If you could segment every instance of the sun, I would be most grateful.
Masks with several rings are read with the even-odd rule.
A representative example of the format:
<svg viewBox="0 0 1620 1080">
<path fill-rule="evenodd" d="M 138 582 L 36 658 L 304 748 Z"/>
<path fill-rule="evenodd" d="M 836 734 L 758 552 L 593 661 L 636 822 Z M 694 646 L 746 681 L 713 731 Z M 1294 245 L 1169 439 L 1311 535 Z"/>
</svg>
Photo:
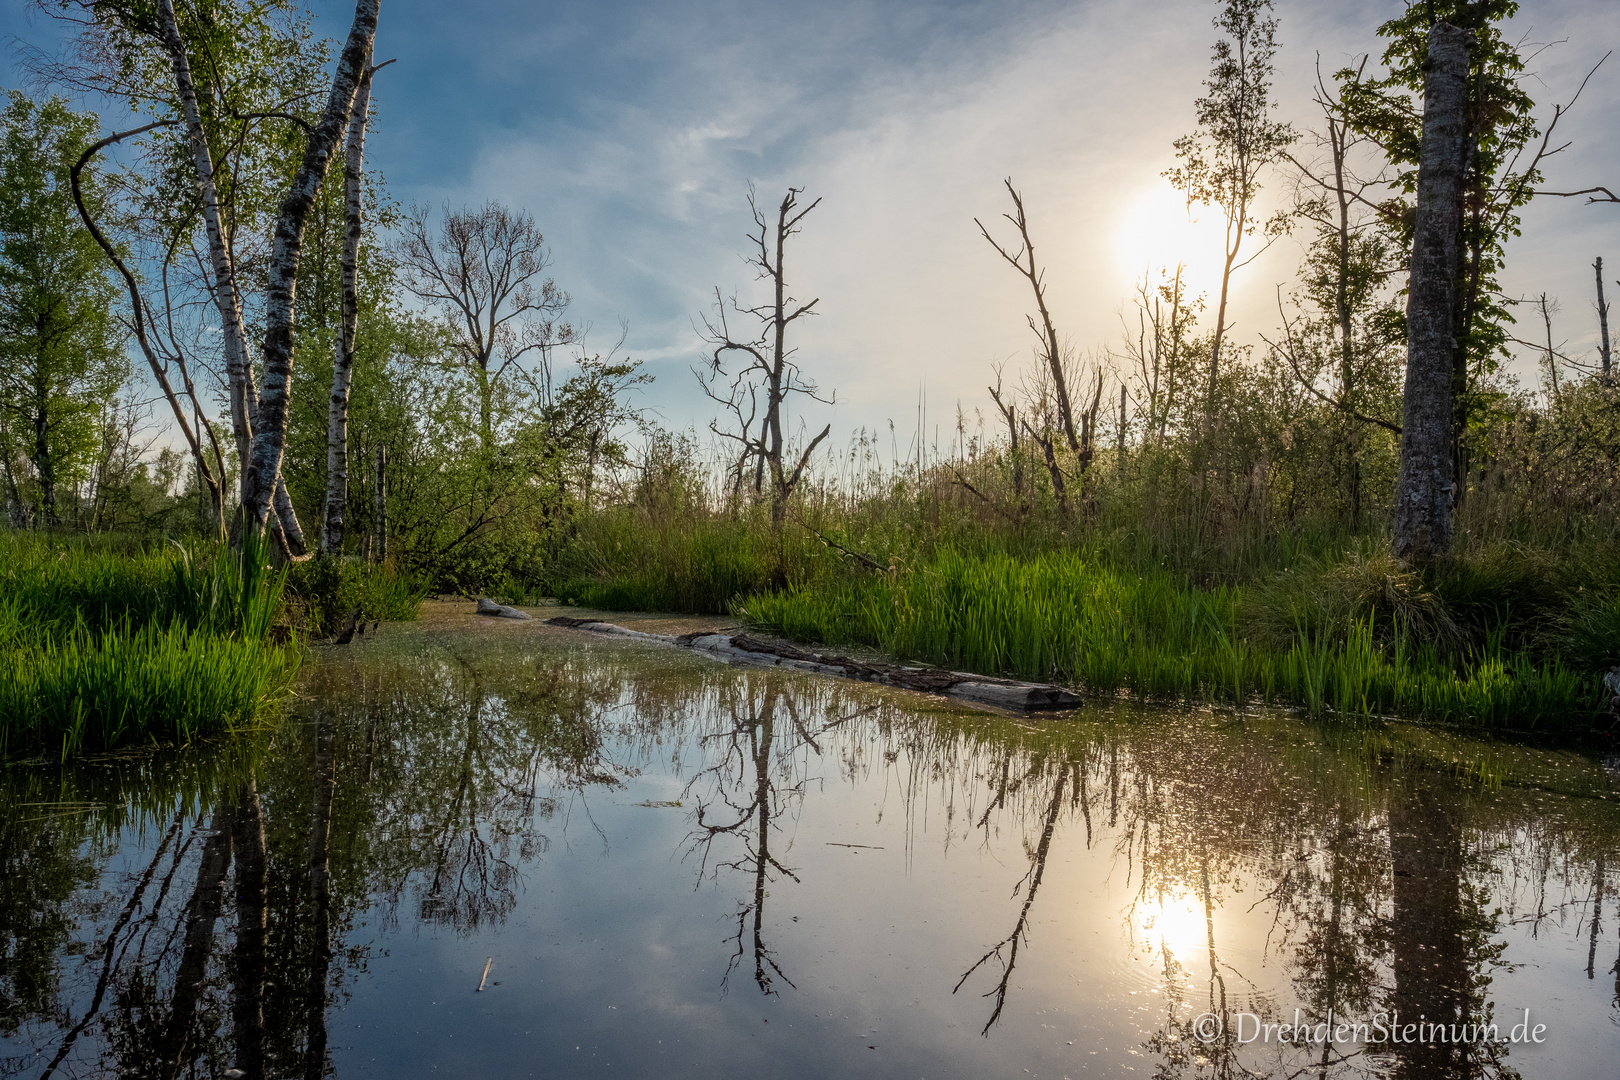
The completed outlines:
<svg viewBox="0 0 1620 1080">
<path fill-rule="evenodd" d="M 1202 905 L 1196 896 L 1190 894 L 1182 896 L 1165 895 L 1159 903 L 1145 905 L 1138 912 L 1139 933 L 1157 949 L 1162 946 L 1179 959 L 1184 959 L 1208 948 L 1208 930 Z"/>
<path fill-rule="evenodd" d="M 1185 264 L 1183 279 L 1189 299 L 1218 289 L 1224 253 L 1225 223 L 1221 209 L 1200 203 L 1188 204 L 1184 195 L 1165 181 L 1160 181 L 1129 198 L 1116 226 L 1115 244 L 1116 260 L 1127 281 L 1140 282 L 1146 271 L 1157 281 L 1161 270 L 1173 270 L 1178 263 Z"/>
</svg>

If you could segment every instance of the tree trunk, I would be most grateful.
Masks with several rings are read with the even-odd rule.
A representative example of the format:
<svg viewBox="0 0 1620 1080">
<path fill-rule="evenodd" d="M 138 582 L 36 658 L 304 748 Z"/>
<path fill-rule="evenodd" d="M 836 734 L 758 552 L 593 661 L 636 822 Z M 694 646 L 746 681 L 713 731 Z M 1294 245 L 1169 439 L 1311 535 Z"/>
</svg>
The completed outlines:
<svg viewBox="0 0 1620 1080">
<path fill-rule="evenodd" d="M 235 877 L 236 938 L 232 1011 L 235 1065 L 244 1080 L 262 1080 L 265 1074 L 264 1035 L 264 1012 L 267 891 L 265 836 L 261 805 L 255 778 L 248 778 L 236 810 L 233 834 L 237 866 Z"/>
<path fill-rule="evenodd" d="M 1603 382 L 1607 385 L 1612 381 L 1611 352 L 1608 319 L 1608 304 L 1605 298 L 1603 278 L 1603 261 L 1600 255 L 1595 261 L 1594 266 L 1595 271 L 1600 334 L 1600 365 Z"/>
<path fill-rule="evenodd" d="M 49 443 L 50 420 L 49 415 L 49 387 L 45 380 L 45 368 L 43 362 L 36 365 L 35 398 L 33 405 L 34 451 L 31 456 L 40 489 L 42 517 L 46 525 L 55 525 L 59 523 L 55 489 L 55 471 Z"/>
<path fill-rule="evenodd" d="M 329 407 L 327 482 L 321 551 L 330 555 L 341 554 L 348 487 L 348 458 L 347 435 L 349 391 L 354 357 L 358 315 L 358 256 L 362 233 L 362 167 L 372 71 L 369 67 L 358 86 L 350 116 L 345 149 L 345 235 L 341 260 L 342 294 L 342 319 L 339 345 L 335 359 Z"/>
<path fill-rule="evenodd" d="M 1119 424 L 1117 435 L 1116 464 L 1118 481 L 1123 488 L 1125 477 L 1127 411 L 1127 402 L 1128 394 L 1126 385 L 1122 380 L 1120 394 Z"/>
<path fill-rule="evenodd" d="M 369 66 L 381 0 L 358 0 L 351 28 L 336 67 L 328 99 L 321 118 L 307 139 L 304 155 L 277 216 L 267 274 L 263 368 L 264 383 L 259 402 L 258 429 L 254 433 L 251 461 L 245 466 L 252 492 L 243 502 L 249 526 L 261 530 L 265 528 L 284 453 L 294 346 L 294 312 L 297 276 L 306 221 L 330 167 L 331 157 L 351 115 L 355 94 Z"/>
<path fill-rule="evenodd" d="M 221 213 L 212 154 L 202 122 L 197 93 L 185 44 L 179 29 L 172 0 L 159 0 L 158 11 L 191 146 L 212 271 L 211 290 L 220 319 L 229 390 L 229 409 L 240 462 L 249 461 L 256 403 L 253 373 L 229 243 Z M 242 469 L 241 490 L 244 504 L 249 494 L 249 480 L 246 468 Z"/>
<path fill-rule="evenodd" d="M 387 555 L 387 507 L 386 474 L 387 452 L 385 447 L 379 446 L 376 452 L 375 487 L 374 498 L 374 553 L 376 561 L 380 566 L 385 560 Z"/>
<path fill-rule="evenodd" d="M 1458 209 L 1463 160 L 1469 53 L 1475 33 L 1440 22 L 1431 28 L 1425 85 L 1423 130 L 1408 302 L 1408 352 L 1403 429 L 1394 526 L 1394 553 L 1406 563 L 1422 563 L 1448 551 L 1451 540 L 1451 506 L 1454 484 L 1451 437 L 1454 351 L 1456 342 L 1453 318 L 1460 226 Z"/>
</svg>

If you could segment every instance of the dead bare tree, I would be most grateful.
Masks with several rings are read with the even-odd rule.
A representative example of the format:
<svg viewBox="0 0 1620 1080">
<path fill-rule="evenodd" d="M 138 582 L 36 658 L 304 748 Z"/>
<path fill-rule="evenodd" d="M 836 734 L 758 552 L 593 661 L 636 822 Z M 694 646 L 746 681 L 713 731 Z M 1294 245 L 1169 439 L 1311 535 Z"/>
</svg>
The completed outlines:
<svg viewBox="0 0 1620 1080">
<path fill-rule="evenodd" d="M 740 488 L 749 462 L 754 464 L 753 491 L 762 496 L 768 472 L 773 526 L 781 527 L 790 500 L 816 447 L 830 435 L 830 423 L 805 446 L 790 471 L 784 457 L 788 447 L 783 432 L 783 411 L 791 393 L 831 405 L 833 399 L 821 397 L 816 382 L 805 377 L 786 341 L 788 327 L 802 317 L 812 315 L 819 298 L 801 303 L 789 294 L 785 270 L 785 248 L 788 238 L 800 232 L 799 224 L 821 202 L 818 198 L 800 209 L 801 188 L 789 188 L 772 219 L 759 206 L 752 185 L 747 198 L 754 222 L 747 264 L 755 269 L 759 280 L 770 280 L 773 296 L 765 303 L 745 307 L 733 296 L 728 305 L 733 312 L 755 318 L 761 326 L 757 337 L 733 337 L 725 302 L 716 288 L 715 315 L 702 317 L 701 337 L 712 347 L 707 364 L 695 372 L 705 393 L 734 417 L 738 430 L 730 431 L 712 421 L 711 431 L 740 445 L 733 471 L 734 488 Z M 728 372 L 726 364 L 730 354 L 741 356 L 741 366 Z"/>
<path fill-rule="evenodd" d="M 1605 298 L 1603 278 L 1603 258 L 1598 255 L 1593 265 L 1596 281 L 1596 308 L 1598 313 L 1600 332 L 1600 368 L 1603 381 L 1606 385 L 1612 381 L 1611 350 L 1608 319 L 1609 305 Z"/>
<path fill-rule="evenodd" d="M 1071 452 L 1079 454 L 1081 447 L 1071 406 L 1060 344 L 1045 297 L 1044 271 L 1037 264 L 1022 198 L 1009 177 L 1003 181 L 1014 203 L 1014 213 L 1002 215 L 1018 230 L 1019 244 L 1011 251 L 995 239 L 979 219 L 974 219 L 982 234 L 1001 257 L 1027 280 L 1033 292 L 1038 315 L 1026 315 L 1027 322 L 1039 341 L 1037 356 L 1049 371 L 1057 406 L 1057 415 Z"/>
<path fill-rule="evenodd" d="M 539 357 L 542 384 L 549 385 L 550 350 L 576 341 L 573 327 L 560 320 L 571 300 L 545 272 L 551 263 L 550 252 L 532 214 L 490 202 L 477 210 L 447 211 L 437 237 L 430 234 L 425 210 L 417 210 L 405 224 L 405 235 L 397 247 L 405 283 L 415 295 L 448 315 L 457 330 L 456 351 L 475 381 L 479 407 L 479 434 L 485 453 L 492 451 L 496 438 L 494 414 L 500 383 L 529 357 Z"/>
<path fill-rule="evenodd" d="M 1014 495 L 1018 502 L 1019 513 L 1028 509 L 1024 500 L 1025 484 L 1023 454 L 1019 441 L 1020 428 L 1016 403 L 1011 394 L 1004 400 L 1002 396 L 1002 371 L 1000 365 L 996 366 L 997 381 L 995 386 L 987 388 L 1007 426 L 1009 441 L 1009 449 Z"/>
</svg>

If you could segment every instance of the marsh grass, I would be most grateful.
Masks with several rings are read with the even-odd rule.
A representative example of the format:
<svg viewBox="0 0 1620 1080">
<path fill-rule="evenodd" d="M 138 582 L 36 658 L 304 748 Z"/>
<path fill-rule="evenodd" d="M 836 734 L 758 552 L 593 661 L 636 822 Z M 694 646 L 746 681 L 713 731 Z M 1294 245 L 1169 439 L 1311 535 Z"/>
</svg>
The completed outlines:
<svg viewBox="0 0 1620 1080">
<path fill-rule="evenodd" d="M 1355 601 L 1334 601 L 1300 618 L 1286 638 L 1246 617 L 1244 590 L 1238 586 L 1195 587 L 1168 570 L 1124 570 L 1079 550 L 1054 551 L 1023 560 L 1004 555 L 968 556 L 946 548 L 907 571 L 757 594 L 738 606 L 737 612 L 763 628 L 806 641 L 876 646 L 899 658 L 971 671 L 1069 683 L 1106 697 L 1123 692 L 1162 700 L 1290 703 L 1317 714 L 1410 716 L 1477 727 L 1534 729 L 1587 727 L 1602 706 L 1598 677 L 1568 667 L 1556 656 L 1538 658 L 1508 648 L 1505 629 L 1491 630 L 1479 643 L 1446 647 L 1452 639 L 1430 633 L 1445 611 L 1415 583 L 1396 584 L 1397 603 L 1360 603 L 1365 611 L 1340 622 Z M 1414 612 L 1428 621 L 1414 628 Z"/>
<path fill-rule="evenodd" d="M 548 588 L 558 600 L 602 610 L 668 611 L 725 614 L 744 597 L 757 592 L 805 583 L 823 558 L 824 547 L 800 528 L 774 533 L 761 506 L 733 517 L 692 511 L 654 518 L 633 507 L 599 513 L 590 524 L 590 531 L 568 549 L 555 568 Z"/>
<path fill-rule="evenodd" d="M 62 756 L 138 743 L 183 743 L 253 725 L 265 704 L 286 688 L 299 663 L 296 647 L 272 643 L 267 636 L 278 610 L 287 573 L 270 569 L 264 549 L 250 544 L 238 554 L 222 547 L 162 548 L 123 553 L 35 537 L 0 534 L 0 557 L 7 569 L 0 579 L 0 754 L 48 752 Z"/>
<path fill-rule="evenodd" d="M 287 585 L 287 603 L 290 621 L 315 636 L 330 634 L 340 627 L 354 609 L 359 608 L 364 619 L 390 621 L 414 621 L 418 616 L 421 603 L 431 588 L 427 580 L 387 565 L 369 565 L 361 561 L 318 556 L 291 567 Z"/>
</svg>

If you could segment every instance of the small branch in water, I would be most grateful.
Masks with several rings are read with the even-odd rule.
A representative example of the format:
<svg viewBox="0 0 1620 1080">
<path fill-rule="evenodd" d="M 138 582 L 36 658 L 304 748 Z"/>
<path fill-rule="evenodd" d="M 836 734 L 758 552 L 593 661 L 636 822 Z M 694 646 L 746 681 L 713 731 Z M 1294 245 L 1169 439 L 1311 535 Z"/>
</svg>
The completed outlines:
<svg viewBox="0 0 1620 1080">
<path fill-rule="evenodd" d="M 854 848 L 874 850 L 884 850 L 884 847 L 880 846 L 834 842 L 826 842 L 826 846 L 839 846 L 849 848 Z"/>
<path fill-rule="evenodd" d="M 493 961 L 492 956 L 487 959 L 480 982 L 475 992 L 482 992 L 488 977 Z"/>
</svg>

